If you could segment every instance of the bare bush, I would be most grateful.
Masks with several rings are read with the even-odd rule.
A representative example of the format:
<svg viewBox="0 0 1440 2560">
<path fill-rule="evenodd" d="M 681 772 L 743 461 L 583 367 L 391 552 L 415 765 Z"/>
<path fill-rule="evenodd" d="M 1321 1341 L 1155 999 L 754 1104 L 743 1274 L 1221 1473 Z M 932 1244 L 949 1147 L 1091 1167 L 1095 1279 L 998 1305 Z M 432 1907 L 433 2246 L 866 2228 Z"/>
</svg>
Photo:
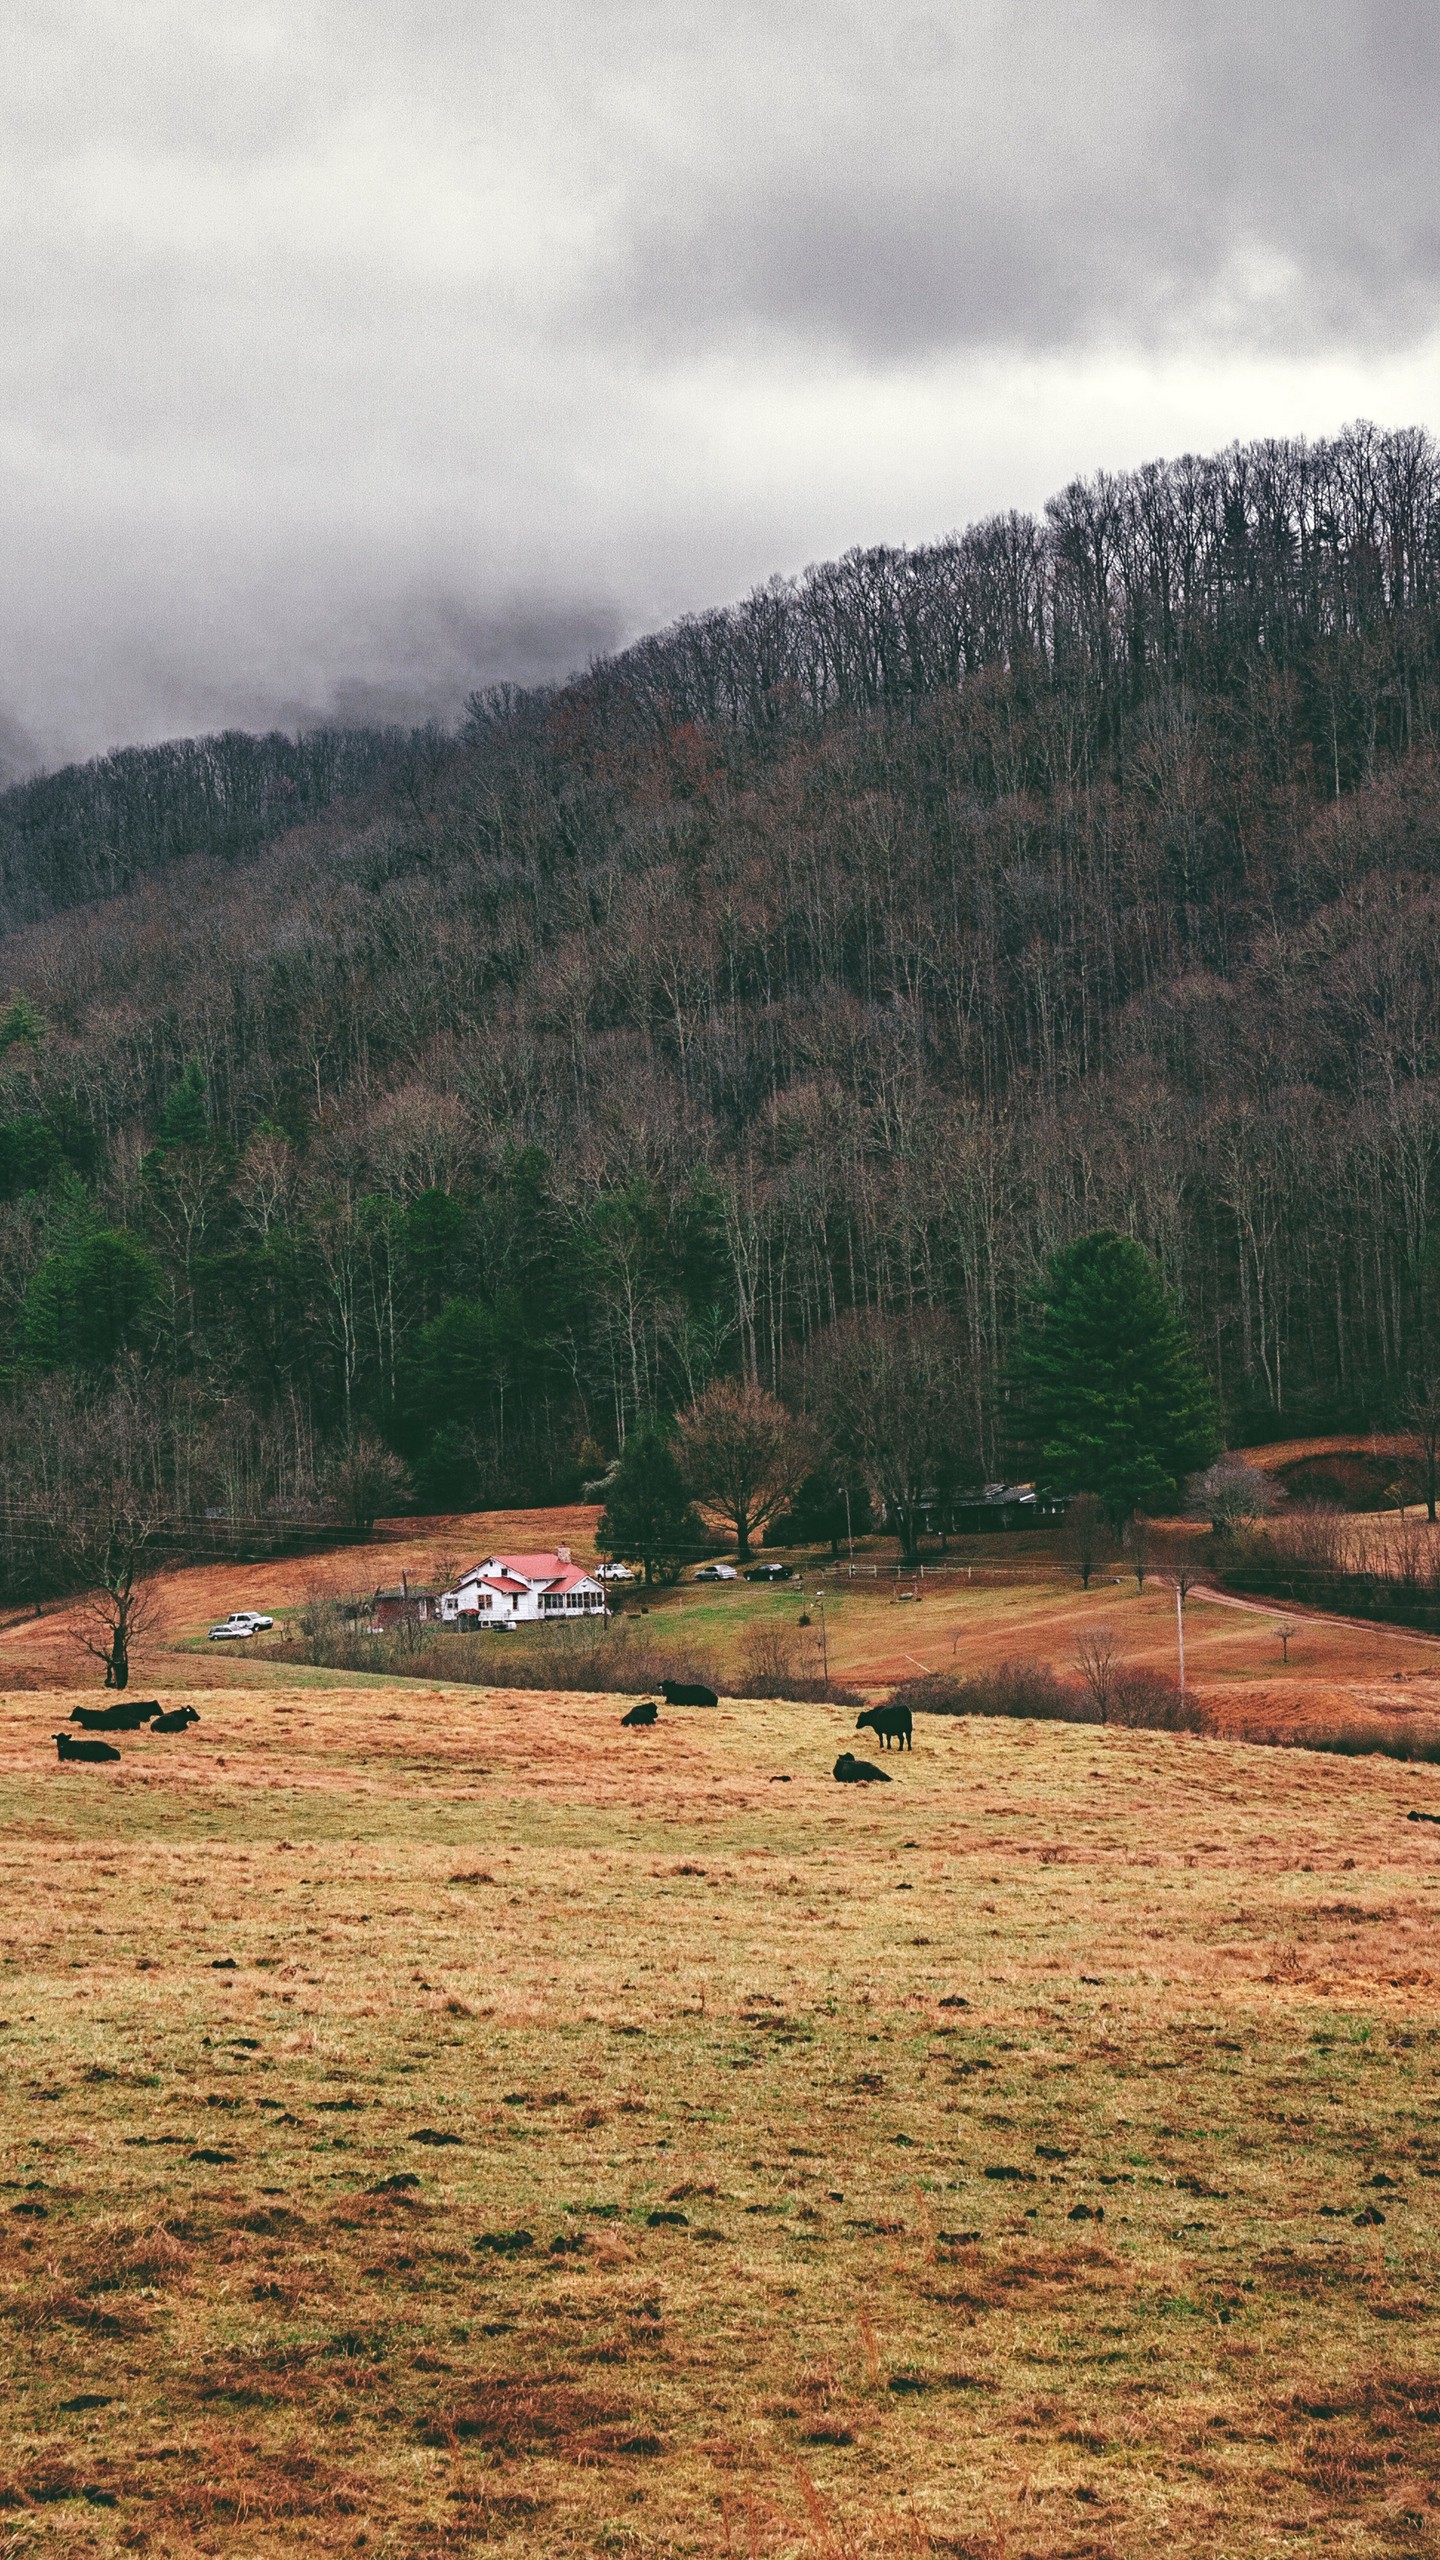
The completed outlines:
<svg viewBox="0 0 1440 2560">
<path fill-rule="evenodd" d="M 1346 1514 L 1334 1503 L 1315 1501 L 1299 1505 L 1265 1530 L 1264 1545 L 1278 1558 L 1310 1569 L 1335 1574 L 1353 1571 L 1364 1561 Z"/>
<path fill-rule="evenodd" d="M 1104 1720 L 1111 1725 L 1140 1730 L 1198 1733 L 1208 1731 L 1208 1722 L 1201 1707 L 1182 1692 L 1176 1680 L 1166 1672 L 1137 1665 L 1118 1665 L 1110 1684 L 1108 1710 Z"/>
<path fill-rule="evenodd" d="M 1109 1707 L 1119 1673 L 1118 1643 L 1114 1629 L 1101 1623 L 1085 1630 L 1076 1646 L 1075 1663 L 1096 1710 L 1096 1721 L 1109 1722 Z"/>
<path fill-rule="evenodd" d="M 1250 1728 L 1238 1737 L 1251 1744 L 1308 1751 L 1350 1758 L 1379 1756 L 1403 1763 L 1426 1765 L 1440 1764 L 1440 1728 L 1409 1724 L 1397 1719 L 1353 1717 L 1296 1729 Z"/>
<path fill-rule="evenodd" d="M 966 1678 L 944 1671 L 918 1675 L 896 1686 L 889 1702 L 917 1714 L 948 1716 L 981 1716 L 1071 1722 L 1098 1722 L 1090 1700 L 1076 1683 L 1064 1680 L 1050 1666 L 1025 1658 L 1013 1658 Z"/>
<path fill-rule="evenodd" d="M 360 1601 L 343 1604 L 332 1590 L 312 1583 L 293 1620 L 286 1658 L 292 1658 L 297 1643 L 301 1659 L 313 1665 L 355 1671 L 380 1671 L 388 1666 L 388 1653 L 382 1641 L 362 1627 Z"/>
<path fill-rule="evenodd" d="M 731 1695 L 746 1698 L 772 1698 L 799 1701 L 829 1701 L 839 1704 L 860 1704 L 860 1693 L 825 1680 L 818 1661 L 818 1647 L 809 1647 L 812 1668 L 803 1667 L 799 1645 L 787 1626 L 774 1624 L 756 1628 L 751 1634 L 739 1672 L 729 1685 Z"/>
<path fill-rule="evenodd" d="M 1225 1537 L 1255 1527 L 1273 1511 L 1277 1497 L 1272 1479 L 1234 1454 L 1226 1454 L 1186 1482 L 1186 1512 L 1194 1518 L 1207 1520 L 1217 1536 Z"/>
<path fill-rule="evenodd" d="M 827 1695 L 822 1677 L 795 1666 L 792 1653 L 770 1647 L 752 1654 L 737 1686 L 713 1656 L 694 1645 L 666 1640 L 646 1622 L 612 1621 L 609 1626 L 543 1627 L 503 1634 L 421 1631 L 398 1627 L 376 1636 L 365 1632 L 329 1592 L 313 1591 L 297 1614 L 296 1627 L 303 1659 L 334 1668 L 469 1685 L 560 1692 L 640 1695 L 656 1690 L 665 1678 L 701 1683 L 733 1695 L 811 1701 Z M 831 1682 L 828 1696 L 836 1704 L 859 1704 L 858 1694 Z"/>
</svg>

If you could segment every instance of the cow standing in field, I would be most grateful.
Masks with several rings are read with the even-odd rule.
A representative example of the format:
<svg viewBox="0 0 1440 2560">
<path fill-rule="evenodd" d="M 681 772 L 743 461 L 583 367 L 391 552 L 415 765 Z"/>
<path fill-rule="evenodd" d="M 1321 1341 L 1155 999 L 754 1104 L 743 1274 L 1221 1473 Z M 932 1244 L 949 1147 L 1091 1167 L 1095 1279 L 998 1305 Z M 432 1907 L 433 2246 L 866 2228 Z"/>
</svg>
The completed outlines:
<svg viewBox="0 0 1440 2560">
<path fill-rule="evenodd" d="M 714 1707 L 718 1705 L 718 1693 L 713 1689 L 701 1683 L 681 1683 L 667 1678 L 658 1685 L 667 1704 L 673 1707 L 683 1706 Z"/>
<path fill-rule="evenodd" d="M 857 1718 L 856 1730 L 871 1729 L 887 1750 L 893 1739 L 902 1750 L 912 1748 L 912 1715 L 909 1708 L 892 1706 L 877 1707 L 862 1714 Z"/>
</svg>

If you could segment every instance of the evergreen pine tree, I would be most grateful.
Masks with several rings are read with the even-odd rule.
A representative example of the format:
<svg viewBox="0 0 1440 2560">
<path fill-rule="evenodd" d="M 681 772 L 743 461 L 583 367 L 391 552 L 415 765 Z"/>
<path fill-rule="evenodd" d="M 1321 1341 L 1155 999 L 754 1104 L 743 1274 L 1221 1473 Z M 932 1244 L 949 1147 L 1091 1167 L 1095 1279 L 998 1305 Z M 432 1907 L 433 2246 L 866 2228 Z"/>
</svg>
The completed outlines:
<svg viewBox="0 0 1440 2560">
<path fill-rule="evenodd" d="M 597 1539 L 604 1552 L 642 1564 L 646 1585 L 673 1575 L 681 1561 L 703 1549 L 705 1527 L 691 1502 L 685 1478 L 664 1426 L 654 1420 L 637 1425 L 630 1433 L 610 1488 Z"/>
<path fill-rule="evenodd" d="M 1175 1300 L 1152 1256 L 1137 1242 L 1109 1231 L 1084 1236 L 1054 1255 L 1022 1329 L 1014 1366 L 1023 1431 L 1042 1491 L 1060 1495 L 1095 1494 L 1117 1525 L 1135 1512 L 1162 1512 L 1178 1503 L 1180 1480 L 1212 1459 L 1219 1445 L 1213 1397 L 1191 1347 Z"/>
<path fill-rule="evenodd" d="M 207 1080 L 199 1060 L 192 1058 L 187 1064 L 180 1081 L 171 1091 L 161 1109 L 156 1124 L 157 1151 L 181 1146 L 204 1147 L 211 1136 Z"/>
</svg>

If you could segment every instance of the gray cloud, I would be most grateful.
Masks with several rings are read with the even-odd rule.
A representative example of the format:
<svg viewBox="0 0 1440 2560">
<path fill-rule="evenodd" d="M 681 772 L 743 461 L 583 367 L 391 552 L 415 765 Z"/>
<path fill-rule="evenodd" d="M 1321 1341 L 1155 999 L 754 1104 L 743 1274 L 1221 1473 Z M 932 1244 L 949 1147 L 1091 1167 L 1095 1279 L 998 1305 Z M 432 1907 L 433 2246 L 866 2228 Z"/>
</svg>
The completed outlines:
<svg viewBox="0 0 1440 2560">
<path fill-rule="evenodd" d="M 819 11 L 762 83 L 726 85 L 720 112 L 675 136 L 663 184 L 634 204 L 616 240 L 615 296 L 652 342 L 751 324 L 880 360 L 953 348 L 1039 351 L 1101 345 L 1372 349 L 1433 328 L 1440 262 L 1433 137 L 1440 96 L 1440 29 L 1421 0 L 1305 0 L 1305 6 L 1174 1 L 1146 8 L 1039 0 L 991 9 L 854 19 L 839 9 Z"/>
<path fill-rule="evenodd" d="M 476 681 L 556 676 L 645 623 L 856 540 L 920 537 L 1000 503 L 1034 503 L 1074 469 L 1228 437 L 1433 409 L 1440 237 L 1432 164 L 1440 49 L 1431 0 L 938 0 L 884 12 L 855 0 L 531 0 L 523 12 L 486 0 L 102 0 L 10 0 L 0 123 L 0 535 L 8 605 L 0 633 L 0 758 L 53 757 L 181 728 L 352 711 L 449 716 Z"/>
</svg>

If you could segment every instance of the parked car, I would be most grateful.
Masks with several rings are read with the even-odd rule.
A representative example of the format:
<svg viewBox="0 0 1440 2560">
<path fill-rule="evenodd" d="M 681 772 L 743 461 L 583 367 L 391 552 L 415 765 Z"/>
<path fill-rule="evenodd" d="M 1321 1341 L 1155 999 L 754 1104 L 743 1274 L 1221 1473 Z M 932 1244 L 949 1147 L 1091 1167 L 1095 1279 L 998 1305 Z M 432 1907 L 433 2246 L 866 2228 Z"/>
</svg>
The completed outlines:
<svg viewBox="0 0 1440 2560">
<path fill-rule="evenodd" d="M 786 1562 L 772 1561 L 754 1565 L 747 1570 L 745 1578 L 750 1583 L 772 1583 L 794 1578 L 794 1565 Z"/>
<path fill-rule="evenodd" d="M 723 1562 L 714 1562 L 702 1566 L 696 1570 L 692 1578 L 696 1582 L 712 1583 L 733 1581 L 739 1578 L 738 1568 Z"/>
<path fill-rule="evenodd" d="M 273 1628 L 273 1618 L 256 1612 L 240 1610 L 209 1628 L 209 1640 L 232 1640 L 249 1638 Z"/>
<path fill-rule="evenodd" d="M 596 1578 L 602 1581 L 623 1583 L 634 1581 L 636 1576 L 633 1570 L 623 1562 L 599 1563 L 594 1569 Z"/>
</svg>

